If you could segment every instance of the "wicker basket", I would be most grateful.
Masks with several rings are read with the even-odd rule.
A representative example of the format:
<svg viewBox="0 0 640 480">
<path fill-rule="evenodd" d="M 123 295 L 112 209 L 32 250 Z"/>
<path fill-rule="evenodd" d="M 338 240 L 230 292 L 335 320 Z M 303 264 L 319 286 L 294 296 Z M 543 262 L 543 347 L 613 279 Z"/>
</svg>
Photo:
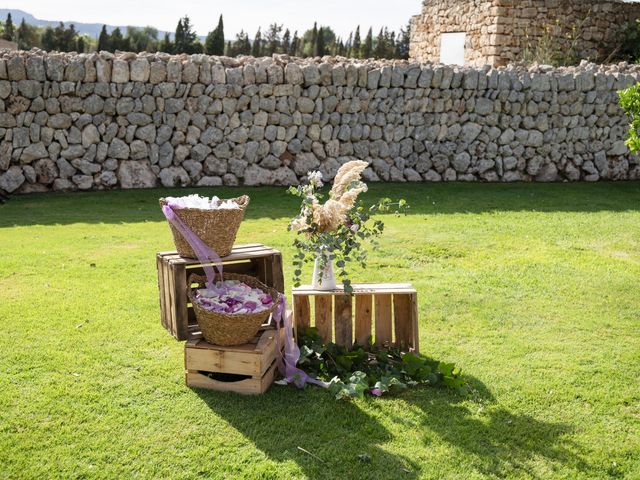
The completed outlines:
<svg viewBox="0 0 640 480">
<path fill-rule="evenodd" d="M 245 195 L 237 198 L 229 199 L 239 205 L 240 209 L 218 209 L 176 208 L 175 212 L 186 225 L 190 229 L 208 246 L 221 257 L 228 256 L 233 247 L 240 224 L 244 217 L 245 210 L 249 203 L 249 197 Z M 191 246 L 177 229 L 170 223 L 175 245 L 179 255 L 184 257 L 197 258 Z M 161 207 L 168 204 L 163 197 L 160 202 Z"/>
<path fill-rule="evenodd" d="M 245 344 L 253 339 L 262 325 L 267 321 L 277 306 L 280 294 L 276 290 L 265 285 L 257 279 L 246 275 L 228 273 L 223 275 L 225 280 L 237 280 L 248 285 L 253 288 L 257 288 L 271 295 L 274 303 L 271 308 L 250 314 L 230 314 L 210 311 L 203 308 L 194 298 L 194 291 L 193 284 L 200 286 L 204 285 L 206 280 L 204 276 L 193 274 L 189 275 L 187 295 L 193 306 L 198 324 L 206 341 L 212 344 L 224 346 L 229 346 Z"/>
</svg>

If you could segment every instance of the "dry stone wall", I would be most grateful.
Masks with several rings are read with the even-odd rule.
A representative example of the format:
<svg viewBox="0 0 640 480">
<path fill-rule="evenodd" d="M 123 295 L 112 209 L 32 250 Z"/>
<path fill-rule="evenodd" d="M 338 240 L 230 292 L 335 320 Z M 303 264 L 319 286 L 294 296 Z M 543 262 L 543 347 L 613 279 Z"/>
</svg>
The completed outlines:
<svg viewBox="0 0 640 480">
<path fill-rule="evenodd" d="M 438 61 L 440 57 L 440 37 L 445 32 L 466 32 L 465 59 L 466 64 L 501 66 L 521 59 L 524 48 L 533 49 L 543 34 L 553 38 L 553 47 L 559 52 L 570 52 L 580 58 L 603 62 L 620 44 L 625 26 L 640 17 L 640 4 L 625 2 L 621 0 L 424 0 L 421 14 L 412 17 L 410 56 L 414 61 Z"/>
<path fill-rule="evenodd" d="M 330 180 L 342 163 L 355 158 L 371 163 L 365 174 L 368 181 L 564 181 L 640 178 L 638 159 L 630 155 L 624 143 L 628 121 L 617 105 L 617 90 L 638 81 L 639 67 L 586 65 L 573 69 L 457 69 L 441 65 L 380 62 L 355 62 L 333 58 L 302 60 L 279 56 L 259 59 L 153 54 L 47 54 L 35 51 L 12 53 L 0 53 L 0 189 L 11 192 L 136 188 L 160 186 L 281 185 L 297 184 L 309 170 L 318 169 Z"/>
</svg>

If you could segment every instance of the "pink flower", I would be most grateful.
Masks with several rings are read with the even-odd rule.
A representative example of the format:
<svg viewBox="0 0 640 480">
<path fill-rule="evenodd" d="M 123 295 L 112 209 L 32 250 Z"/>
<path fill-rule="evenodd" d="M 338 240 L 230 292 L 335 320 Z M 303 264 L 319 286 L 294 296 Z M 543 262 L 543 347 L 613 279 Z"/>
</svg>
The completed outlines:
<svg viewBox="0 0 640 480">
<path fill-rule="evenodd" d="M 375 396 L 379 396 L 378 397 L 382 395 L 382 393 L 381 389 L 378 388 L 374 388 L 370 390 L 370 393 Z"/>
</svg>

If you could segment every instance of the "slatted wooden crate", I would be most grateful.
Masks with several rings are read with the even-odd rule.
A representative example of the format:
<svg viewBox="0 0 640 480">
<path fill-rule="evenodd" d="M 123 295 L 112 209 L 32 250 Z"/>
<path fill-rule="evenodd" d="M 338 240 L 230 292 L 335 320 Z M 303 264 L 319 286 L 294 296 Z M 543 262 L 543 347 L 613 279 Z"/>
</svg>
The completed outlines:
<svg viewBox="0 0 640 480">
<path fill-rule="evenodd" d="M 176 251 L 157 252 L 157 265 L 161 320 L 162 325 L 178 340 L 185 340 L 201 337 L 193 308 L 187 297 L 187 279 L 191 273 L 205 275 L 202 265 L 198 260 L 179 256 Z M 254 276 L 267 285 L 283 293 L 284 289 L 284 281 L 281 255 L 279 251 L 260 244 L 237 245 L 228 256 L 222 258 L 224 272 L 244 274 Z"/>
<path fill-rule="evenodd" d="M 273 382 L 276 370 L 277 343 L 276 339 L 277 331 L 273 329 L 267 329 L 260 332 L 252 342 L 244 345 L 228 347 L 212 345 L 201 339 L 193 339 L 185 342 L 185 378 L 187 386 L 194 388 L 199 388 L 234 392 L 242 394 L 260 394 L 266 392 Z M 284 330 L 280 330 L 281 339 L 284 340 Z M 279 344 L 282 348 L 283 341 Z"/>
<path fill-rule="evenodd" d="M 354 292 L 350 295 L 345 295 L 342 289 L 330 291 L 315 290 L 310 286 L 302 286 L 293 289 L 293 301 L 294 319 L 297 329 L 315 326 L 324 340 L 349 347 L 355 343 L 365 346 L 372 338 L 376 344 L 391 344 L 407 350 L 419 352 L 419 342 L 417 300 L 417 292 L 408 282 L 397 284 L 353 284 Z M 310 312 L 312 299 L 314 315 Z"/>
</svg>

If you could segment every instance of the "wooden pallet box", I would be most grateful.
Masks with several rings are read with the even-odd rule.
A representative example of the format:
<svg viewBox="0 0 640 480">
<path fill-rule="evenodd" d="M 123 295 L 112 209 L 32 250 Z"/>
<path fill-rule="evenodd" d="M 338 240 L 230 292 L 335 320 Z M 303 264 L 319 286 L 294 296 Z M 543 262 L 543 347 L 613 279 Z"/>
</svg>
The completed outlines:
<svg viewBox="0 0 640 480">
<path fill-rule="evenodd" d="M 187 278 L 192 273 L 204 275 L 202 265 L 198 260 L 179 256 L 176 251 L 157 252 L 157 267 L 161 323 L 177 340 L 186 340 L 201 337 L 193 308 L 187 297 Z M 230 255 L 222 258 L 224 272 L 244 274 L 254 276 L 268 286 L 272 287 L 284 294 L 284 280 L 281 255 L 279 251 L 260 244 L 236 245 Z"/>
<path fill-rule="evenodd" d="M 260 332 L 252 342 L 244 345 L 228 347 L 212 345 L 201 339 L 193 339 L 186 342 L 185 347 L 185 376 L 187 387 L 233 392 L 241 394 L 261 394 L 266 392 L 273 382 L 277 368 L 276 357 L 278 353 L 276 339 L 277 331 L 273 329 L 268 329 Z M 284 329 L 280 330 L 281 340 L 284 340 Z M 284 341 L 280 341 L 281 349 Z"/>
<path fill-rule="evenodd" d="M 365 345 L 372 341 L 377 344 L 390 344 L 408 351 L 419 352 L 417 293 L 410 283 L 398 283 L 394 284 L 353 284 L 353 294 L 345 295 L 343 289 L 327 291 L 315 290 L 309 285 L 293 288 L 293 308 L 296 330 L 315 326 L 323 339 L 327 342 L 331 341 L 339 345 L 350 347 L 355 343 Z"/>
</svg>

